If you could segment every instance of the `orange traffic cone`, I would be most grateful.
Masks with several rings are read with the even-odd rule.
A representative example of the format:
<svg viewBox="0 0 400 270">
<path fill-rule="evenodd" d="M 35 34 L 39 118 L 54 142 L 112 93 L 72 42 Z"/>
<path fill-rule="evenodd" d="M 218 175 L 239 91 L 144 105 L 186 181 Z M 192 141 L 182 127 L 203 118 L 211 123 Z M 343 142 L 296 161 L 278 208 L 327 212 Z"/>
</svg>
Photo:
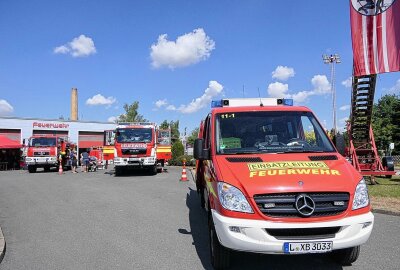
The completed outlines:
<svg viewBox="0 0 400 270">
<path fill-rule="evenodd" d="M 58 170 L 59 175 L 62 175 L 63 173 L 62 162 L 59 162 L 59 172 Z"/>
<path fill-rule="evenodd" d="M 183 161 L 183 165 L 182 174 L 180 181 L 188 181 L 187 175 L 186 172 L 186 168 L 185 161 Z"/>
</svg>

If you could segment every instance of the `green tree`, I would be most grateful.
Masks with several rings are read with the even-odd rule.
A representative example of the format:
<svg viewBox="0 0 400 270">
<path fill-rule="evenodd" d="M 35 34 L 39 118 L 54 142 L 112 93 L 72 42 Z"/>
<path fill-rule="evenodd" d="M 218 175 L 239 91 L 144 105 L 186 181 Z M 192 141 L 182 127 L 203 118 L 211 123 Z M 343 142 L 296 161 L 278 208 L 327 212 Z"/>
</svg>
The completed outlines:
<svg viewBox="0 0 400 270">
<path fill-rule="evenodd" d="M 134 101 L 131 105 L 125 103 L 123 107 L 126 113 L 122 114 L 119 116 L 117 121 L 122 122 L 145 122 L 149 121 L 142 116 L 144 115 L 139 114 L 138 110 L 139 108 L 139 103 L 138 101 Z"/>
<path fill-rule="evenodd" d="M 179 140 L 177 140 L 172 146 L 171 153 L 172 151 L 172 159 L 176 159 L 183 155 L 184 153 L 184 147 L 181 141 Z"/>
<path fill-rule="evenodd" d="M 194 129 L 188 137 L 187 139 L 187 143 L 193 146 L 194 144 L 195 139 L 199 138 L 198 137 L 199 129 L 198 127 Z"/>
<path fill-rule="evenodd" d="M 374 103 L 372 118 L 372 123 L 375 139 L 376 144 L 378 149 L 386 151 L 388 150 L 389 143 L 395 143 L 395 149 L 392 154 L 400 153 L 400 96 L 392 95 L 386 95 L 381 97 L 375 105 Z"/>
<path fill-rule="evenodd" d="M 160 124 L 159 128 L 160 126 L 160 129 L 169 129 L 170 124 L 169 124 L 167 120 L 165 120 Z"/>
</svg>

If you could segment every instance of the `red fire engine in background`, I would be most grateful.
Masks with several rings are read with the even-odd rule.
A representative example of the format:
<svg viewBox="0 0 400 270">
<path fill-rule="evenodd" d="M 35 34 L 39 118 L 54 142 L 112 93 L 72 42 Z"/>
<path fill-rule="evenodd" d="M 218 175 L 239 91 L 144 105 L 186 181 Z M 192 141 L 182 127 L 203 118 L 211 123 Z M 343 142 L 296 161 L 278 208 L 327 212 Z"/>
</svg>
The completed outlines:
<svg viewBox="0 0 400 270">
<path fill-rule="evenodd" d="M 113 161 L 114 157 L 114 153 L 115 147 L 114 148 L 115 140 L 115 130 L 106 130 L 104 131 L 103 154 L 103 158 L 106 164 L 111 164 Z"/>
<path fill-rule="evenodd" d="M 157 126 L 153 123 L 143 123 L 119 123 L 115 131 L 114 158 L 115 174 L 116 176 L 121 175 L 124 170 L 133 169 L 146 169 L 153 175 L 157 174 L 157 158 L 156 153 L 157 145 L 156 140 L 157 142 Z"/>
<path fill-rule="evenodd" d="M 70 142 L 67 136 L 53 135 L 36 135 L 29 138 L 28 144 L 26 148 L 26 153 L 25 162 L 28 168 L 29 173 L 33 173 L 36 172 L 37 168 L 44 168 L 44 171 L 50 171 L 50 168 L 55 167 L 59 167 L 60 163 L 66 169 L 70 169 L 70 164 L 68 161 L 69 157 L 69 151 L 76 146 Z"/>
<path fill-rule="evenodd" d="M 171 130 L 169 129 L 159 129 L 158 131 L 158 135 L 157 156 L 157 161 L 159 170 L 163 170 L 165 164 L 172 158 L 171 145 Z"/>
</svg>

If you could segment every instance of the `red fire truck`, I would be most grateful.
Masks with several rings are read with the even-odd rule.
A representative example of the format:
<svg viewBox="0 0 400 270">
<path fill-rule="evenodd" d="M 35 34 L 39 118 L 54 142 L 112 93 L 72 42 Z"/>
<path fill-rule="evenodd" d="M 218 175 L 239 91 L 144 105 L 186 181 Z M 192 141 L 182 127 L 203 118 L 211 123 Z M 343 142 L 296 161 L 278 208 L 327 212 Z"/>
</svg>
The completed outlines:
<svg viewBox="0 0 400 270">
<path fill-rule="evenodd" d="M 115 140 L 114 144 L 115 150 L 114 155 L 115 175 L 118 176 L 125 170 L 132 169 L 147 169 L 152 174 L 157 174 L 157 157 L 156 153 L 157 147 L 157 127 L 155 123 L 140 122 L 138 123 L 119 123 L 115 132 Z"/>
<path fill-rule="evenodd" d="M 59 167 L 60 162 L 64 169 L 70 169 L 71 167 L 70 163 L 68 162 L 69 158 L 68 156 L 69 152 L 74 146 L 69 140 L 67 136 L 53 135 L 36 135 L 29 138 L 26 152 L 25 163 L 27 165 L 29 173 L 33 173 L 36 172 L 37 168 L 44 168 L 45 171 L 50 171 L 50 168 L 55 167 Z"/>
<path fill-rule="evenodd" d="M 114 161 L 114 154 L 115 150 L 114 146 L 115 142 L 115 130 L 105 130 L 104 133 L 103 152 L 103 158 L 106 166 Z"/>
<path fill-rule="evenodd" d="M 199 138 L 195 140 L 194 155 L 197 161 L 196 183 L 202 206 L 208 212 L 208 228 L 212 265 L 218 269 L 229 267 L 231 250 L 271 254 L 299 254 L 328 252 L 340 263 L 346 265 L 356 261 L 359 255 L 361 245 L 367 241 L 372 231 L 374 219 L 371 209 L 366 182 L 363 177 L 343 156 L 339 154 L 310 109 L 298 106 L 292 106 L 293 101 L 288 99 L 258 99 L 225 99 L 213 102 L 211 112 L 201 124 Z"/>
<path fill-rule="evenodd" d="M 160 129 L 158 130 L 157 153 L 157 160 L 159 172 L 163 170 L 165 164 L 172 158 L 171 145 L 171 130 L 169 129 Z"/>
</svg>

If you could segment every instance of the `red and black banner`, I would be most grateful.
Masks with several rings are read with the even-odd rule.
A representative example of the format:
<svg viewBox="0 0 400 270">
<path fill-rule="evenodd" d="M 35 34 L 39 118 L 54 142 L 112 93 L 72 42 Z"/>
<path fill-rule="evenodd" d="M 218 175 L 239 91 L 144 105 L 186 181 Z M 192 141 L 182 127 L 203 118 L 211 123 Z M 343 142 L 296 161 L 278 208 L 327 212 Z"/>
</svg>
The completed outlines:
<svg viewBox="0 0 400 270">
<path fill-rule="evenodd" d="M 400 0 L 350 0 L 350 12 L 353 54 L 354 64 L 354 76 L 368 75 L 389 72 L 400 71 Z"/>
</svg>

